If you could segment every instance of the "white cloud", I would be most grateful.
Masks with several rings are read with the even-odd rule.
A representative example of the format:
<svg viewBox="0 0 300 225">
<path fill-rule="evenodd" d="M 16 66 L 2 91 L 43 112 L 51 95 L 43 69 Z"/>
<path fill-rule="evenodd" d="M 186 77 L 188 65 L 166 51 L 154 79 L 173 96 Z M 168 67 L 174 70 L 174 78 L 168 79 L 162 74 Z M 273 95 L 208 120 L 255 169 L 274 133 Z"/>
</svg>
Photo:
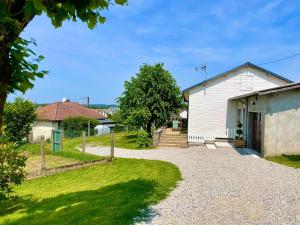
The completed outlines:
<svg viewBox="0 0 300 225">
<path fill-rule="evenodd" d="M 279 6 L 282 2 L 282 0 L 276 0 L 272 1 L 263 6 L 259 11 L 259 14 L 265 14 L 271 12 Z"/>
</svg>

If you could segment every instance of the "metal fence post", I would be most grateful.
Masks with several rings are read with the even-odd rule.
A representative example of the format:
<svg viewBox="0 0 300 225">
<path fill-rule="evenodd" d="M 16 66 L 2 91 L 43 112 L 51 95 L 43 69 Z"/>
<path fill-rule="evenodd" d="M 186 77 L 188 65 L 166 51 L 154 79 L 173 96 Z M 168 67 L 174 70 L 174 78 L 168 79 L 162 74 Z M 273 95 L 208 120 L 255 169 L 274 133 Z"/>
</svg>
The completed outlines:
<svg viewBox="0 0 300 225">
<path fill-rule="evenodd" d="M 82 152 L 85 152 L 85 148 L 86 142 L 85 137 L 86 139 L 86 131 L 83 131 L 82 134 Z"/>
<path fill-rule="evenodd" d="M 46 169 L 45 160 L 46 162 L 45 158 L 45 154 L 44 143 L 45 137 L 43 134 L 41 137 L 41 143 L 40 141 L 41 147 L 41 168 L 40 172 L 43 173 L 44 173 Z"/>
</svg>

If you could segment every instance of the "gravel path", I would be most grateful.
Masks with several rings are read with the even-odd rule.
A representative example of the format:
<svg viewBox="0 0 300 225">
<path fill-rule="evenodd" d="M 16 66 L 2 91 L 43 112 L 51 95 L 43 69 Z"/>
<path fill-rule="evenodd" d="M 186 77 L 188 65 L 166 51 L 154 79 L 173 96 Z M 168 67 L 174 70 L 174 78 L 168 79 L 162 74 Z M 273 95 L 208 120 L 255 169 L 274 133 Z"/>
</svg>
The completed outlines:
<svg viewBox="0 0 300 225">
<path fill-rule="evenodd" d="M 265 225 L 270 224 L 275 224 L 286 225 L 291 224 L 300 225 L 300 170 L 290 168 L 247 155 L 246 152 L 239 153 L 231 148 L 219 148 L 215 150 L 208 150 L 204 147 L 191 147 L 187 149 L 175 149 L 139 150 L 132 150 L 116 149 L 115 156 L 120 157 L 154 159 L 162 160 L 171 162 L 178 166 L 182 173 L 183 179 L 169 197 L 151 208 L 154 214 L 151 220 L 144 224 L 169 225 L 182 225 L 205 224 L 209 225 L 214 224 L 218 225 L 223 224 L 261 224 Z M 108 148 L 92 147 L 85 150 L 94 154 L 104 155 L 108 155 Z"/>
</svg>

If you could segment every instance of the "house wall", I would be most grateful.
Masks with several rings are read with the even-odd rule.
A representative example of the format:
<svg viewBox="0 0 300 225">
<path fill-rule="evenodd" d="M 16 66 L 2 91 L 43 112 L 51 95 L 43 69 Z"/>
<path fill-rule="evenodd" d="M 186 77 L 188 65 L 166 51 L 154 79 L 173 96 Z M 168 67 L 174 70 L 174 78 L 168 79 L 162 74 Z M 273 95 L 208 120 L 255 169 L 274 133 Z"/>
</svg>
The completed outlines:
<svg viewBox="0 0 300 225">
<path fill-rule="evenodd" d="M 300 154 L 300 90 L 291 90 L 289 91 L 281 92 L 278 94 L 271 94 L 262 96 L 257 98 L 253 97 L 249 99 L 249 112 L 261 112 L 263 116 L 263 125 L 264 131 L 262 137 L 262 147 L 264 156 L 273 156 L 285 154 L 290 155 Z M 252 103 L 255 102 L 255 105 Z M 251 138 L 248 139 L 251 141 Z"/>
<path fill-rule="evenodd" d="M 31 134 L 30 137 L 30 141 L 34 143 L 37 142 L 39 142 L 42 135 L 46 136 L 45 137 L 45 140 L 51 139 L 51 131 L 59 128 L 59 124 L 58 122 L 40 121 L 36 121 L 36 122 L 32 128 Z"/>
<path fill-rule="evenodd" d="M 227 74 L 220 78 L 210 81 L 204 86 L 203 85 L 192 88 L 189 93 L 188 135 L 198 135 L 210 131 L 214 132 L 220 130 L 228 128 L 235 129 L 237 120 L 237 101 L 228 101 L 229 98 L 241 95 L 255 91 L 288 84 L 286 82 L 257 69 L 250 67 L 246 68 L 242 68 Z"/>
</svg>

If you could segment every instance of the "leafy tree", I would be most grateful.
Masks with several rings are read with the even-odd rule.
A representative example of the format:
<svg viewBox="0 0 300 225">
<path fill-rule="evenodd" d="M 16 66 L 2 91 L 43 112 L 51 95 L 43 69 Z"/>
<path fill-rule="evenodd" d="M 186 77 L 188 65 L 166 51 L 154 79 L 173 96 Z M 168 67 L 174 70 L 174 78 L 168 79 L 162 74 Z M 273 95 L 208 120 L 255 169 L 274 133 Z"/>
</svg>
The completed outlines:
<svg viewBox="0 0 300 225">
<path fill-rule="evenodd" d="M 135 127 L 138 128 L 142 127 L 151 135 L 151 127 L 155 125 L 156 129 L 166 123 L 170 117 L 171 113 L 175 112 L 182 102 L 182 95 L 180 90 L 170 72 L 164 69 L 163 64 L 148 65 L 144 64 L 140 69 L 135 78 L 133 76 L 130 81 L 126 81 L 124 85 L 125 90 L 120 98 L 117 99 L 120 107 L 120 112 L 125 121 Z"/>
<path fill-rule="evenodd" d="M 81 135 L 82 133 L 82 131 L 88 131 L 88 124 L 90 121 L 90 131 L 92 135 L 94 133 L 94 129 L 99 123 L 99 121 L 98 120 L 90 119 L 82 117 L 69 117 L 62 122 L 61 126 L 64 130 L 64 135 L 67 137 L 76 137 Z"/>
<path fill-rule="evenodd" d="M 32 125 L 34 122 L 36 118 L 35 109 L 35 105 L 31 102 L 22 98 L 16 98 L 14 103 L 6 103 L 4 111 L 3 123 L 4 123 L 3 129 L 4 131 L 4 137 L 5 135 L 7 141 L 12 142 L 16 142 L 14 143 L 21 144 L 24 140 L 26 138 L 27 138 L 31 130 Z"/>
<path fill-rule="evenodd" d="M 136 142 L 138 146 L 138 148 L 142 148 L 149 147 L 151 145 L 151 141 L 148 133 L 144 130 L 139 130 L 141 131 L 138 131 L 137 135 Z"/>
<path fill-rule="evenodd" d="M 130 129 L 134 129 L 134 130 L 142 128 L 146 129 L 147 128 L 146 126 L 150 118 L 151 114 L 147 108 L 142 108 L 138 109 L 134 109 L 130 110 L 124 122 L 124 124 L 128 126 Z"/>
<path fill-rule="evenodd" d="M 0 200 L 6 199 L 10 194 L 12 190 L 12 186 L 13 184 L 18 185 L 24 180 L 26 175 L 25 168 L 25 162 L 27 158 L 25 156 L 21 155 L 14 144 L 8 143 L 0 143 Z"/>
<path fill-rule="evenodd" d="M 122 116 L 119 110 L 117 111 L 111 115 L 108 115 L 108 118 L 112 120 L 117 124 L 119 125 L 123 125 L 124 123 Z"/>
<path fill-rule="evenodd" d="M 70 20 L 77 21 L 78 19 L 87 24 L 90 29 L 94 28 L 97 23 L 105 23 L 105 17 L 100 13 L 114 3 L 121 5 L 127 4 L 127 0 L 53 0 L 1 0 L 0 3 L 0 86 L 0 129 L 2 125 L 2 119 L 4 107 L 8 94 L 16 91 L 20 91 L 24 93 L 28 89 L 33 87 L 33 83 L 36 77 L 42 78 L 47 72 L 39 70 L 38 63 L 44 57 L 38 56 L 30 49 L 30 45 L 36 43 L 32 40 L 24 40 L 19 35 L 35 16 L 45 13 L 50 19 L 54 27 L 60 27 L 65 20 Z"/>
</svg>

